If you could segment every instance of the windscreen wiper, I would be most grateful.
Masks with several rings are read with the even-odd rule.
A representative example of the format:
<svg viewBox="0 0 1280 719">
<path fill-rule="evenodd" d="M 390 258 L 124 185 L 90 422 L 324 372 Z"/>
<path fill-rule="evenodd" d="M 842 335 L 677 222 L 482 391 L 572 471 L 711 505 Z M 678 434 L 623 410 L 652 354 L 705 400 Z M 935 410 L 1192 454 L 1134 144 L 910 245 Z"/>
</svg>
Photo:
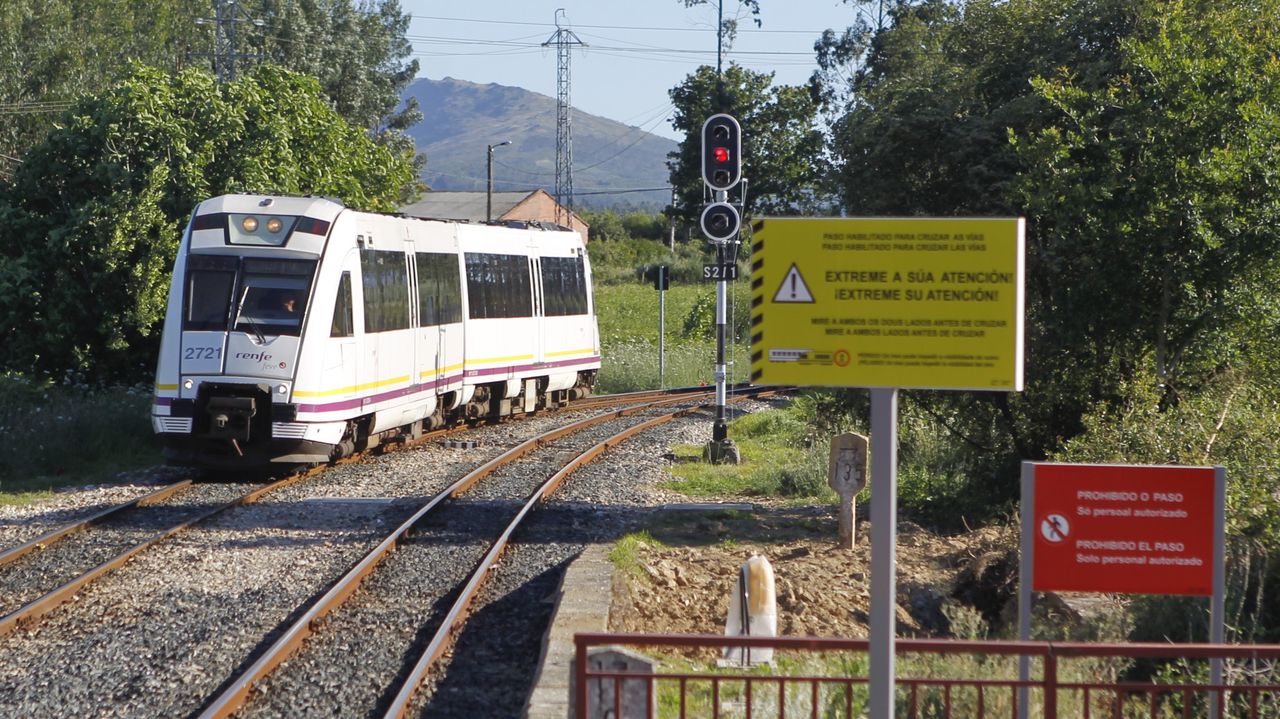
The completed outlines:
<svg viewBox="0 0 1280 719">
<path fill-rule="evenodd" d="M 238 303 L 236 313 L 236 322 L 234 326 L 238 327 L 242 319 L 252 329 L 258 345 L 264 345 L 266 341 L 265 336 L 260 326 L 255 320 L 248 316 L 243 315 L 243 309 L 250 288 L 246 286 Z"/>
</svg>

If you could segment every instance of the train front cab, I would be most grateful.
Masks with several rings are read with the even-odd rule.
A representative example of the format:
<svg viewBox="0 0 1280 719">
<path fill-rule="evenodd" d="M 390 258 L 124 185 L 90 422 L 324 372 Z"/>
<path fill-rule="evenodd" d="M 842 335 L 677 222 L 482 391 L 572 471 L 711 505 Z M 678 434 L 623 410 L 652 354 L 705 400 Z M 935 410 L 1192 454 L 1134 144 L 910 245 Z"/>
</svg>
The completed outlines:
<svg viewBox="0 0 1280 719">
<path fill-rule="evenodd" d="M 157 372 L 153 422 L 170 463 L 233 467 L 264 465 L 271 462 L 306 463 L 328 460 L 330 443 L 297 418 L 297 406 L 290 401 L 308 322 L 312 320 L 319 263 L 329 230 L 341 206 L 319 199 L 228 196 L 203 202 L 195 211 L 176 261 Z M 332 292 L 326 300 L 332 309 Z"/>
</svg>

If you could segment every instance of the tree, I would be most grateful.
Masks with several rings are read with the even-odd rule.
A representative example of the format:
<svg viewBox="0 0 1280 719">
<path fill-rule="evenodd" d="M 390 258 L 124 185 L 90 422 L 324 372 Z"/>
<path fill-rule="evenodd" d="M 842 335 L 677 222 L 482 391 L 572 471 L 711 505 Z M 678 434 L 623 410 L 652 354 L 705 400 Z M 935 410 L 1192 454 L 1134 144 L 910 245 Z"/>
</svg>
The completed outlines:
<svg viewBox="0 0 1280 719">
<path fill-rule="evenodd" d="M 84 90 L 111 85 L 126 73 L 132 60 L 171 70 L 179 69 L 194 46 L 197 29 L 192 20 L 191 3 L 171 0 L 7 0 L 0 4 L 0 177 L 7 174 L 26 150 L 44 137 L 62 111 Z"/>
<path fill-rule="evenodd" d="M 1280 147 L 1275 30 L 1280 10 L 1272 0 L 1253 0 L 1228 7 L 1195 0 L 1170 3 L 1153 0 L 972 0 L 962 5 L 933 0 L 893 11 L 891 26 L 875 34 L 850 107 L 835 129 L 833 146 L 841 194 L 848 213 L 904 215 L 1027 215 L 1029 231 L 1027 254 L 1027 391 L 1021 394 L 911 394 L 910 400 L 1000 465 L 1005 480 L 995 497 L 1012 497 L 1017 458 L 1044 458 L 1084 430 L 1083 418 L 1101 403 L 1121 401 L 1134 377 L 1159 376 L 1166 404 L 1197 388 L 1223 369 L 1258 363 L 1257 337 L 1275 336 L 1268 319 L 1249 310 L 1275 303 L 1276 150 Z"/>
<path fill-rule="evenodd" d="M 1104 83 L 1089 83 L 1064 70 L 1033 81 L 1036 91 L 1056 113 L 1051 125 L 1017 136 L 1014 148 L 1025 171 L 1014 187 L 1015 197 L 1038 221 L 1037 255 L 1042 263 L 1060 268 L 1060 279 L 1047 289 L 1042 302 L 1052 307 L 1089 308 L 1093 324 L 1070 339 L 1103 347 L 1111 359 L 1130 367 L 1149 362 L 1167 403 L 1240 355 L 1239 325 L 1256 321 L 1247 311 L 1259 293 L 1269 294 L 1280 244 L 1280 95 L 1280 69 L 1275 63 L 1280 27 L 1280 3 L 1266 0 L 1221 5 L 1195 0 L 1142 5 L 1137 21 L 1143 32 L 1122 40 L 1119 67 Z"/>
<path fill-rule="evenodd" d="M 731 63 L 724 71 L 725 104 L 719 104 L 715 69 L 704 65 L 669 93 L 676 108 L 671 125 L 685 136 L 677 151 L 669 154 L 668 165 L 673 186 L 677 187 L 679 212 L 686 221 L 695 221 L 705 199 L 701 175 L 701 128 L 706 118 L 718 112 L 726 112 L 736 117 L 742 127 L 744 176 L 749 180 L 747 211 L 754 214 L 803 212 L 819 204 L 820 163 L 816 161 L 822 151 L 822 136 L 815 126 L 817 107 L 804 87 L 772 85 L 773 74 L 756 73 Z"/>
<path fill-rule="evenodd" d="M 59 113 L 88 89 L 111 86 L 129 75 L 134 62 L 174 72 L 190 67 L 211 67 L 215 31 L 213 23 L 195 21 L 213 15 L 211 0 L 7 0 L 0 4 L 0 176 L 51 129 Z M 246 53 L 260 52 L 269 62 L 318 78 L 325 93 L 345 120 L 370 131 L 397 154 L 413 146 L 403 131 L 422 118 L 415 104 L 400 108 L 400 92 L 414 78 L 419 66 L 405 37 L 409 20 L 396 0 L 268 0 L 264 4 L 241 2 L 263 26 L 241 26 L 238 51 Z"/>
<path fill-rule="evenodd" d="M 152 369 L 172 264 L 181 230 L 198 200 L 230 192 L 333 195 L 358 208 L 388 211 L 397 209 L 400 189 L 413 181 L 411 157 L 393 154 L 335 114 L 313 79 L 271 66 L 262 66 L 238 82 L 221 85 L 205 72 L 188 71 L 172 76 L 155 69 L 139 68 L 126 80 L 97 97 L 85 98 L 63 117 L 62 124 L 24 158 L 11 181 L 0 186 L 0 329 L 9 340 L 0 351 L 0 366 L 15 371 L 54 375 L 73 370 L 98 379 L 141 379 Z"/>
<path fill-rule="evenodd" d="M 739 17 L 742 10 L 748 10 L 757 27 L 761 26 L 759 0 L 737 0 L 738 9 L 731 16 L 723 17 L 723 10 L 724 0 L 679 0 L 685 7 L 708 6 L 715 3 L 721 16 L 718 34 L 722 49 L 727 51 L 735 38 L 739 24 Z"/>
<path fill-rule="evenodd" d="M 401 150 L 413 144 L 404 131 L 421 120 L 422 116 L 414 98 L 401 108 L 401 92 L 416 76 L 420 65 L 412 56 L 413 47 L 406 38 L 410 17 L 403 12 L 398 0 L 334 0 L 268 0 L 263 7 L 267 25 L 258 39 L 258 46 L 271 61 L 284 67 L 316 77 L 339 113 L 347 121 L 372 131 L 380 142 Z"/>
<path fill-rule="evenodd" d="M 845 107 L 851 99 L 857 72 L 862 66 L 872 40 L 877 33 L 889 27 L 891 16 L 910 4 L 911 0 L 843 0 L 855 8 L 855 23 L 843 30 L 827 29 L 813 45 L 818 67 L 811 76 L 810 89 L 825 109 Z"/>
</svg>

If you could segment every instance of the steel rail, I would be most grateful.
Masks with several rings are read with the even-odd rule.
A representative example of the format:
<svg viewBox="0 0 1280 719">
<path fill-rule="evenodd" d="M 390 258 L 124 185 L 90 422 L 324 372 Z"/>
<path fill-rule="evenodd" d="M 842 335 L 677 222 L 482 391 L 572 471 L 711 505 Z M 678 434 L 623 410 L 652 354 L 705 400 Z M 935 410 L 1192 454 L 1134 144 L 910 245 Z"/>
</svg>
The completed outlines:
<svg viewBox="0 0 1280 719">
<path fill-rule="evenodd" d="M 254 686 L 295 653 L 309 635 L 315 631 L 325 617 L 344 603 L 383 560 L 387 558 L 415 526 L 447 499 L 462 495 L 483 478 L 545 444 L 593 425 L 669 404 L 707 398 L 711 393 L 705 391 L 697 395 L 682 395 L 640 405 L 604 412 L 566 425 L 525 441 L 469 472 L 436 495 L 396 528 L 338 581 L 288 628 L 279 637 L 262 655 L 229 684 L 219 696 L 199 715 L 200 719 L 217 719 L 230 716 L 244 706 Z"/>
<path fill-rule="evenodd" d="M 570 403 L 562 409 L 582 409 L 605 405 L 610 405 L 641 401 L 655 398 L 692 395 L 706 392 L 715 389 L 711 387 L 697 386 L 690 386 L 657 390 L 647 390 L 601 395 L 592 395 Z M 730 392 L 741 393 L 749 389 L 755 391 L 759 389 L 746 384 L 730 385 Z"/>
<path fill-rule="evenodd" d="M 20 545 L 0 552 L 0 566 L 6 565 L 35 550 L 44 548 L 57 541 L 103 520 L 133 508 L 146 506 L 162 500 L 191 485 L 192 481 L 188 479 L 163 486 L 147 494 L 108 508 L 89 517 L 67 524 Z"/>
<path fill-rule="evenodd" d="M 568 476 L 581 467 L 592 462 L 606 451 L 640 433 L 710 406 L 705 404 L 685 408 L 641 422 L 614 434 L 580 453 L 554 474 L 532 493 L 521 509 L 494 543 L 477 568 L 407 677 L 384 715 L 384 719 L 401 719 L 409 709 L 413 698 L 423 679 L 447 648 L 450 641 L 465 619 L 467 611 L 492 567 L 496 565 L 509 543 L 510 538 L 537 504 L 548 500 Z M 729 400 L 734 402 L 777 392 L 772 388 L 764 388 Z"/>
<path fill-rule="evenodd" d="M 46 614 L 75 596 L 82 588 L 108 573 L 123 566 L 134 557 L 149 548 L 223 511 L 255 502 L 268 493 L 288 486 L 311 476 L 312 472 L 303 472 L 276 481 L 250 491 L 238 498 L 171 527 L 160 534 L 135 546 L 16 610 L 0 618 L 0 637 L 23 627 L 30 626 Z"/>
<path fill-rule="evenodd" d="M 312 476 L 326 467 L 322 465 L 252 490 L 241 497 L 173 527 L 103 563 L 74 579 L 0 618 L 0 637 L 32 624 L 50 611 L 64 603 L 87 585 L 125 564 L 139 553 L 215 515 L 232 508 L 253 503 L 266 494 Z M 72 534 L 128 510 L 157 503 L 194 484 L 188 479 L 167 485 L 141 497 L 116 505 L 84 519 L 71 523 L 0 553 L 0 566 L 10 563 L 38 549 L 43 548 Z M 431 431 L 404 443 L 411 446 L 466 429 L 462 427 Z M 601 395 L 599 404 L 608 405 L 637 401 L 637 397 L 622 395 Z M 470 479 L 467 489 L 485 475 L 481 474 Z M 686 398 L 683 394 L 669 402 L 681 401 Z M 358 460 L 361 455 L 356 455 L 342 462 Z M 390 449 L 392 445 L 384 444 L 381 449 Z M 669 397 L 673 392 L 659 393 Z M 628 393 L 633 396 L 647 393 Z"/>
</svg>

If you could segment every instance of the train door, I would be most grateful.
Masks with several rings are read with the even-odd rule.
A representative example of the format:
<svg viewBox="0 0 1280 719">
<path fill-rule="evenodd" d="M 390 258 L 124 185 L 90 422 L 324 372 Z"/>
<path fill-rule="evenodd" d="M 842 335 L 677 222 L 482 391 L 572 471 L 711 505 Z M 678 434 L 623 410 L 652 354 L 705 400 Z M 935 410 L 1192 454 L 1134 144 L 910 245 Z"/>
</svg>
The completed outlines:
<svg viewBox="0 0 1280 719">
<path fill-rule="evenodd" d="M 545 308 L 542 277 L 541 269 L 536 247 L 530 244 L 528 263 L 531 281 L 531 290 L 533 306 L 531 331 L 534 339 L 532 344 L 534 357 L 533 361 L 535 365 L 543 363 L 545 356 L 545 341 L 544 337 L 545 323 Z"/>
<path fill-rule="evenodd" d="M 359 261 L 357 252 L 352 251 L 343 259 L 325 351 L 323 388 L 324 401 L 319 404 L 350 400 L 355 398 L 359 381 L 359 366 L 361 362 L 357 333 L 363 329 L 357 326 L 356 308 L 360 303 L 362 289 L 354 279 L 359 277 Z"/>
<path fill-rule="evenodd" d="M 440 310 L 440 329 L 437 362 L 437 369 L 440 373 L 440 392 L 461 391 L 464 366 L 465 340 L 465 328 L 461 287 L 463 274 L 462 254 L 456 251 L 440 254 L 438 271 Z"/>
<path fill-rule="evenodd" d="M 408 314 L 408 325 L 404 334 L 396 343 L 400 351 L 396 376 L 409 376 L 411 386 L 417 385 L 420 380 L 417 374 L 420 353 L 417 344 L 413 338 L 417 332 L 416 327 L 420 326 L 419 309 L 415 300 L 418 295 L 418 279 L 413 260 L 414 256 L 414 243 L 408 234 L 402 223 L 396 223 L 397 234 L 403 253 L 402 261 L 405 267 L 407 284 L 405 301 Z"/>
<path fill-rule="evenodd" d="M 462 338 L 460 284 L 458 254 L 450 252 L 417 252 L 414 263 L 418 280 L 418 304 L 420 321 L 418 366 L 422 381 L 433 385 L 440 394 L 453 389 L 450 377 L 461 374 Z"/>
</svg>

